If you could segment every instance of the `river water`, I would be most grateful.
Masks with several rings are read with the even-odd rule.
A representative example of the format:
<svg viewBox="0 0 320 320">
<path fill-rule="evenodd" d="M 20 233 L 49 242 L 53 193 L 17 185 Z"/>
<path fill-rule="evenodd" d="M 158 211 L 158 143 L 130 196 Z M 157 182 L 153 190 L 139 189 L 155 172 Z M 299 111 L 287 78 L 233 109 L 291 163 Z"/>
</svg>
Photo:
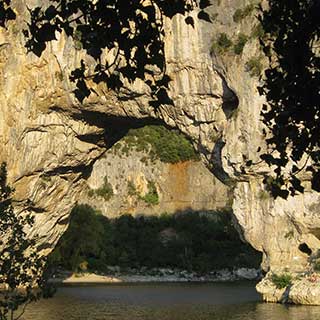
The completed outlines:
<svg viewBox="0 0 320 320">
<path fill-rule="evenodd" d="M 79 286 L 61 287 L 53 298 L 41 301 L 29 306 L 23 317 L 24 320 L 137 320 L 239 320 L 320 320 L 320 307 L 310 306 L 288 306 L 262 303 L 254 288 L 254 283 L 245 282 L 231 283 L 189 284 L 146 284 Z"/>
</svg>

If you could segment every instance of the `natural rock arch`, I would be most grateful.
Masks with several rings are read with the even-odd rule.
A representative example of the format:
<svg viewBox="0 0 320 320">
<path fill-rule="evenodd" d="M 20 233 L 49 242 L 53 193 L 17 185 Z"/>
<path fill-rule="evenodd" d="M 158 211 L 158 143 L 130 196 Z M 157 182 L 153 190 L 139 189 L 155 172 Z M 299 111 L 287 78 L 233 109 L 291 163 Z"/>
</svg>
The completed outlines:
<svg viewBox="0 0 320 320">
<path fill-rule="evenodd" d="M 293 270 L 302 270 L 307 266 L 308 257 L 298 249 L 300 243 L 305 243 L 312 250 L 319 247 L 320 240 L 311 233 L 320 223 L 320 216 L 313 206 L 319 202 L 319 196 L 307 191 L 303 195 L 292 197 L 287 201 L 263 196 L 262 177 L 270 171 L 260 162 L 258 149 L 264 148 L 260 110 L 264 100 L 257 92 L 258 78 L 250 75 L 245 66 L 248 59 L 260 53 L 257 39 L 247 43 L 240 57 L 229 54 L 209 53 L 213 38 L 220 32 L 227 31 L 236 34 L 239 28 L 248 33 L 254 23 L 252 19 L 239 27 L 233 21 L 234 9 L 240 4 L 235 0 L 220 8 L 220 14 L 224 17 L 211 24 L 206 22 L 196 23 L 194 27 L 185 25 L 182 17 L 177 17 L 167 24 L 166 52 L 168 72 L 173 78 L 170 87 L 170 95 L 176 106 L 162 105 L 155 111 L 149 104 L 149 93 L 143 83 L 137 81 L 132 88 L 123 88 L 117 95 L 100 85 L 92 85 L 97 95 L 91 95 L 80 104 L 72 94 L 73 88 L 68 76 L 81 59 L 88 59 L 83 52 L 74 48 L 71 39 L 64 35 L 51 43 L 40 58 L 25 52 L 23 35 L 17 34 L 15 23 L 10 23 L 7 28 L 0 31 L 1 98 L 0 121 L 0 142 L 3 147 L 0 156 L 0 160 L 8 163 L 9 179 L 16 189 L 16 206 L 18 211 L 33 211 L 36 215 L 35 232 L 40 234 L 43 249 L 48 252 L 66 227 L 70 210 L 77 198 L 90 166 L 105 151 L 105 144 L 99 142 L 105 131 L 98 125 L 89 121 L 93 114 L 99 121 L 105 117 L 109 119 L 139 119 L 141 123 L 159 120 L 179 130 L 190 137 L 206 165 L 224 182 L 234 185 L 234 213 L 244 238 L 264 254 L 264 265 L 265 270 L 287 267 Z M 21 6 L 16 24 L 21 23 L 26 9 Z M 237 99 L 239 103 L 236 109 L 226 107 Z M 247 168 L 248 160 L 253 164 Z"/>
</svg>

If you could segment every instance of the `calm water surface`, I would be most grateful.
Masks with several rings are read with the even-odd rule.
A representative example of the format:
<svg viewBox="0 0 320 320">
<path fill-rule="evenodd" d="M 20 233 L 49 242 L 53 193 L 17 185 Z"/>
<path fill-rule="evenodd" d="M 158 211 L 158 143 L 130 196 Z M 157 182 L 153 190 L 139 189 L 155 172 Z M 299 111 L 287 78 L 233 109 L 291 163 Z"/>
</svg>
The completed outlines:
<svg viewBox="0 0 320 320">
<path fill-rule="evenodd" d="M 288 306 L 261 303 L 252 283 L 241 283 L 187 284 L 155 284 L 80 286 L 65 287 L 59 288 L 54 298 L 40 301 L 30 306 L 24 316 L 23 320 L 137 320 L 210 320 L 315 320 L 320 320 L 320 307 Z"/>
</svg>

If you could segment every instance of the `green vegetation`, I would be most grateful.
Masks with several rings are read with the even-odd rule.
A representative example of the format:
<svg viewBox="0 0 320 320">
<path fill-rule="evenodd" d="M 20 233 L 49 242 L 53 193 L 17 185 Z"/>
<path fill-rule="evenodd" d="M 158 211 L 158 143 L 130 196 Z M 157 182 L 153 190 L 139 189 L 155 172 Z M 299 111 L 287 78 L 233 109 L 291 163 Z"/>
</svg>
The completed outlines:
<svg viewBox="0 0 320 320">
<path fill-rule="evenodd" d="M 123 140 L 114 146 L 115 153 L 123 153 L 127 155 L 131 149 L 135 149 L 138 151 L 143 151 L 149 153 L 151 160 L 158 159 L 166 163 L 174 163 L 191 160 L 200 160 L 189 140 L 182 134 L 175 130 L 170 130 L 163 126 L 151 125 L 136 129 L 130 129 L 127 135 L 123 139 Z"/>
<path fill-rule="evenodd" d="M 289 231 L 284 235 L 285 239 L 292 239 L 294 236 L 294 232 L 295 231 L 291 230 Z"/>
<path fill-rule="evenodd" d="M 272 275 L 271 279 L 274 284 L 277 287 L 275 288 L 281 289 L 285 288 L 290 285 L 292 284 L 292 276 L 289 274 L 285 273 L 280 275 L 274 274 Z"/>
<path fill-rule="evenodd" d="M 269 192 L 266 190 L 260 190 L 258 194 L 258 196 L 259 200 L 263 201 L 264 200 L 269 200 L 271 196 Z"/>
<path fill-rule="evenodd" d="M 211 51 L 215 52 L 216 51 L 219 53 L 224 53 L 231 48 L 233 44 L 226 33 L 220 33 L 217 39 L 212 45 Z"/>
<path fill-rule="evenodd" d="M 60 71 L 56 71 L 55 74 L 56 78 L 60 81 L 63 81 L 64 79 L 63 73 Z"/>
<path fill-rule="evenodd" d="M 154 182 L 150 181 L 148 181 L 148 193 L 144 196 L 140 198 L 145 202 L 150 205 L 154 205 L 159 204 L 159 198 L 156 187 Z"/>
<path fill-rule="evenodd" d="M 320 260 L 317 260 L 314 264 L 314 271 L 319 272 L 320 272 Z"/>
<path fill-rule="evenodd" d="M 25 228 L 32 229 L 34 222 L 34 217 L 29 214 L 18 214 L 14 211 L 12 198 L 13 194 L 13 190 L 7 183 L 7 175 L 6 164 L 2 163 L 0 170 L 0 234 L 2 235 L 0 243 L 0 319 L 4 320 L 21 318 L 27 305 L 32 302 L 53 293 L 47 285 L 47 279 L 43 271 L 44 270 L 45 260 L 38 252 L 36 245 L 36 239 L 30 239 L 27 235 Z M 38 290 L 33 290 L 36 285 Z"/>
<path fill-rule="evenodd" d="M 252 38 L 261 38 L 265 36 L 265 32 L 261 23 L 258 23 L 253 29 L 251 35 Z"/>
<path fill-rule="evenodd" d="M 234 14 L 233 17 L 234 22 L 238 23 L 242 21 L 245 18 L 251 14 L 255 8 L 255 6 L 254 4 L 250 4 L 248 5 L 242 9 L 237 9 Z"/>
<path fill-rule="evenodd" d="M 235 54 L 239 55 L 242 54 L 243 49 L 248 40 L 248 36 L 242 33 L 239 34 L 233 49 Z"/>
<path fill-rule="evenodd" d="M 78 30 L 75 30 L 73 36 L 74 46 L 76 50 L 81 50 L 83 48 L 82 39 L 82 32 Z"/>
<path fill-rule="evenodd" d="M 90 189 L 88 192 L 88 196 L 91 197 L 95 196 L 102 197 L 106 200 L 110 200 L 113 195 L 113 190 L 112 186 L 108 181 L 107 177 L 105 177 L 104 180 L 103 186 L 97 189 Z"/>
<path fill-rule="evenodd" d="M 55 249 L 49 258 L 52 266 L 59 266 L 66 269 L 80 272 L 84 268 L 89 270 L 102 272 L 107 271 L 107 265 L 118 265 L 123 268 L 144 266 L 148 268 L 161 267 L 180 268 L 203 273 L 217 269 L 239 267 L 258 267 L 262 256 L 248 245 L 242 242 L 232 224 L 230 212 L 224 211 L 215 212 L 205 215 L 193 212 L 178 213 L 174 215 L 168 215 L 144 217 L 142 216 L 135 218 L 130 215 L 123 215 L 118 218 L 111 220 L 97 213 L 90 207 L 86 205 L 79 205 L 72 210 L 69 228 L 59 241 Z"/>
<path fill-rule="evenodd" d="M 128 181 L 127 187 L 128 193 L 128 195 L 133 196 L 137 196 L 138 194 L 138 193 L 134 184 L 132 181 Z"/>
<path fill-rule="evenodd" d="M 246 71 L 250 73 L 249 74 L 253 77 L 256 76 L 256 77 L 260 76 L 263 67 L 261 61 L 261 57 L 253 57 L 246 63 L 245 68 L 246 66 Z"/>
</svg>

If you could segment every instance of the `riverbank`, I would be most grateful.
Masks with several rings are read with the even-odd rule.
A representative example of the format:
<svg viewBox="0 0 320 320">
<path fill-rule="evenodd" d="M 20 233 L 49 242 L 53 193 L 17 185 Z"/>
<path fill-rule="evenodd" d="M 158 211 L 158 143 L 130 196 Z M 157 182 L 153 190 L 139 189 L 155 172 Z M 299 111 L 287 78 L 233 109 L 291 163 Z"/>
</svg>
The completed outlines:
<svg viewBox="0 0 320 320">
<path fill-rule="evenodd" d="M 213 271 L 208 274 L 201 275 L 183 270 L 177 270 L 161 268 L 149 270 L 142 274 L 141 272 L 137 273 L 113 272 L 113 274 L 101 274 L 85 272 L 79 273 L 74 273 L 66 271 L 60 272 L 50 279 L 50 283 L 75 284 L 107 283 L 136 283 L 159 282 L 224 282 L 242 280 L 259 280 L 261 277 L 261 273 L 259 269 L 242 268 L 231 270 L 223 270 Z"/>
</svg>

